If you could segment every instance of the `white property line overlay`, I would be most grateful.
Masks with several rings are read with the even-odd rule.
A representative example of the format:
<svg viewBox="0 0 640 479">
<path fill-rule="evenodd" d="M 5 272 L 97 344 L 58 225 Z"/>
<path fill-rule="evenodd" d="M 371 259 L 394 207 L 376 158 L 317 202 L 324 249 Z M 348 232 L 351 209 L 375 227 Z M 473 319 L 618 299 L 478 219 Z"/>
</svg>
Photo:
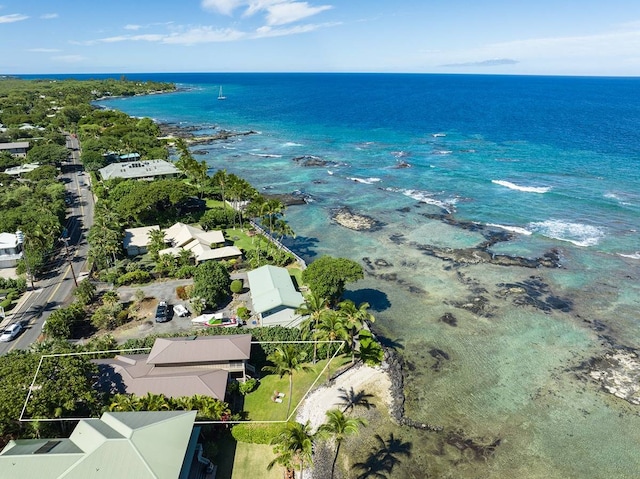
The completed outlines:
<svg viewBox="0 0 640 479">
<path fill-rule="evenodd" d="M 276 424 L 289 422 L 300 406 L 313 389 L 327 369 L 346 344 L 345 340 L 324 340 L 322 341 L 252 341 L 251 344 L 338 344 L 340 345 L 300 400 L 295 406 L 286 419 L 281 421 L 261 421 L 257 420 L 241 421 L 194 421 L 194 424 Z M 93 355 L 112 353 L 120 353 L 142 351 L 151 351 L 151 347 L 144 348 L 120 349 L 113 350 L 95 351 L 89 351 L 73 353 L 45 354 L 41 356 L 39 363 L 30 386 L 18 420 L 21 422 L 47 422 L 78 421 L 86 419 L 90 419 L 90 417 L 39 418 L 34 419 L 24 418 L 28 402 L 36 386 L 36 380 L 43 362 L 47 358 L 52 358 L 72 356 Z"/>
</svg>

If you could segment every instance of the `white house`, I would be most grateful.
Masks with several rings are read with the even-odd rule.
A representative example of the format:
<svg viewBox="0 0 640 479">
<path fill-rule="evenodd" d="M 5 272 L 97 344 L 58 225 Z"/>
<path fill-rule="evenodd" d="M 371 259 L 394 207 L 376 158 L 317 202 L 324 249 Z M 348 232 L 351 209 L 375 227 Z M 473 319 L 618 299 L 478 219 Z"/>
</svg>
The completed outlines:
<svg viewBox="0 0 640 479">
<path fill-rule="evenodd" d="M 288 327 L 297 326 L 303 318 L 294 311 L 304 303 L 303 295 L 295 289 L 293 282 L 287 270 L 283 268 L 270 265 L 265 265 L 247 273 L 253 307 L 253 311 L 259 315 L 262 326 L 269 326 L 278 325 Z"/>
<path fill-rule="evenodd" d="M 3 232 L 4 233 L 0 233 L 0 268 L 12 268 L 16 266 L 18 261 L 21 259 L 23 254 L 22 247 L 23 238 L 21 232 L 16 232 L 16 234 Z"/>
<path fill-rule="evenodd" d="M 149 232 L 161 229 L 157 224 L 152 226 L 125 229 L 124 234 L 123 246 L 129 256 L 141 255 L 146 253 L 150 241 Z"/>
</svg>

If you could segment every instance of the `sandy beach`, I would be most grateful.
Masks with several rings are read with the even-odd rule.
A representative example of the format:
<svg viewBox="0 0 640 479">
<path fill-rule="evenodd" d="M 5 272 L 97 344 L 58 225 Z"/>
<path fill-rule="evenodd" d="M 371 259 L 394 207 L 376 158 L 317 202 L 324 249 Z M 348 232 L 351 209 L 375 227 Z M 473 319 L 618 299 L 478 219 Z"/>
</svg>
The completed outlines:
<svg viewBox="0 0 640 479">
<path fill-rule="evenodd" d="M 325 412 L 335 408 L 343 409 L 344 406 L 340 400 L 344 390 L 348 391 L 352 388 L 357 393 L 361 391 L 373 395 L 376 399 L 380 399 L 389 408 L 391 404 L 391 382 L 386 364 L 374 367 L 363 365 L 355 366 L 333 380 L 330 384 L 322 386 L 309 394 L 301 406 L 296 417 L 297 421 L 304 424 L 309 421 L 314 431 L 325 422 Z"/>
</svg>

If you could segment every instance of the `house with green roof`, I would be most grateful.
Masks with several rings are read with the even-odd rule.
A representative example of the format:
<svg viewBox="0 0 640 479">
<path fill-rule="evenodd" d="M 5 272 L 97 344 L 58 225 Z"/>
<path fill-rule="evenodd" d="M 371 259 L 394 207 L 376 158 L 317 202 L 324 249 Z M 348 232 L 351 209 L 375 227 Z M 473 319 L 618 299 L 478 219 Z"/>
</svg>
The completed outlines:
<svg viewBox="0 0 640 479">
<path fill-rule="evenodd" d="M 93 418 L 80 420 L 69 438 L 53 439 L 31 439 L 11 440 L 0 453 L 0 477 L 15 479 L 172 479 L 212 478 L 216 468 L 210 461 L 202 457 L 202 446 L 197 444 L 200 431 L 194 424 L 197 411 L 138 411 L 134 412 L 105 412 L 100 419 Z"/>
<path fill-rule="evenodd" d="M 260 326 L 271 326 L 278 325 L 286 327 L 295 327 L 302 321 L 302 317 L 294 311 L 304 303 L 304 297 L 295 287 L 287 269 L 270 265 L 265 265 L 247 273 L 250 290 L 253 311 L 259 315 Z"/>
</svg>

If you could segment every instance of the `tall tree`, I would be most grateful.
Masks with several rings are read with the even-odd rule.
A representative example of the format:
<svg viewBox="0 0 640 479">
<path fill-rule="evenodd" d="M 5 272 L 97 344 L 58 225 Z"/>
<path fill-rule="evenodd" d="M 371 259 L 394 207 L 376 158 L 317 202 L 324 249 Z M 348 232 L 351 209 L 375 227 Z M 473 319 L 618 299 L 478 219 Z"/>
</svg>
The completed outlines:
<svg viewBox="0 0 640 479">
<path fill-rule="evenodd" d="M 324 298 L 312 292 L 304 298 L 304 303 L 296 309 L 295 313 L 307 317 L 302 324 L 302 329 L 305 333 L 305 337 L 310 337 L 314 339 L 313 365 L 317 362 L 317 340 L 315 337 L 315 332 L 318 328 L 318 325 L 322 314 L 328 310 L 328 301 Z"/>
<path fill-rule="evenodd" d="M 352 363 L 355 361 L 355 353 L 357 345 L 357 340 L 361 331 L 366 323 L 371 323 L 375 322 L 375 317 L 368 311 L 369 303 L 365 302 L 356 307 L 355 303 L 350 300 L 343 300 L 338 305 L 338 312 L 343 319 L 343 321 L 349 342 L 349 346 L 351 351 Z"/>
<path fill-rule="evenodd" d="M 309 286 L 312 291 L 320 296 L 328 298 L 329 302 L 333 304 L 337 303 L 343 294 L 347 283 L 354 282 L 364 277 L 363 269 L 359 264 L 351 260 L 344 258 L 336 258 L 329 256 L 323 256 L 310 264 L 302 273 L 302 280 Z"/>
<path fill-rule="evenodd" d="M 197 265 L 194 275 L 194 288 L 193 295 L 203 298 L 208 306 L 215 307 L 230 295 L 230 284 L 231 282 L 229 273 L 223 265 L 215 261 L 207 261 Z"/>
<path fill-rule="evenodd" d="M 288 422 L 282 430 L 272 439 L 271 444 L 274 445 L 274 452 L 277 456 L 267 467 L 268 471 L 276 464 L 284 465 L 289 473 L 294 466 L 298 466 L 301 472 L 301 477 L 304 477 L 304 466 L 312 463 L 313 444 L 315 437 L 311 430 L 310 424 L 307 420 L 307 424 L 303 424 L 296 422 Z M 290 473 L 287 477 L 292 477 Z"/>
<path fill-rule="evenodd" d="M 344 413 L 338 409 L 333 409 L 326 412 L 327 422 L 320 426 L 319 430 L 319 434 L 329 436 L 336 442 L 336 450 L 331 471 L 331 478 L 334 478 L 335 467 L 339 453 L 340 447 L 345 438 L 349 435 L 358 433 L 360 426 L 366 426 L 366 421 L 360 418 L 350 418 L 344 415 Z"/>
<path fill-rule="evenodd" d="M 293 345 L 289 344 L 282 347 L 278 347 L 273 353 L 267 356 L 267 360 L 273 364 L 265 366 L 261 370 L 277 375 L 281 378 L 287 375 L 289 380 L 289 388 L 287 412 L 287 419 L 290 412 L 293 388 L 293 377 L 295 372 L 302 371 L 308 371 L 312 369 L 305 365 L 306 353 L 300 350 Z"/>
</svg>

